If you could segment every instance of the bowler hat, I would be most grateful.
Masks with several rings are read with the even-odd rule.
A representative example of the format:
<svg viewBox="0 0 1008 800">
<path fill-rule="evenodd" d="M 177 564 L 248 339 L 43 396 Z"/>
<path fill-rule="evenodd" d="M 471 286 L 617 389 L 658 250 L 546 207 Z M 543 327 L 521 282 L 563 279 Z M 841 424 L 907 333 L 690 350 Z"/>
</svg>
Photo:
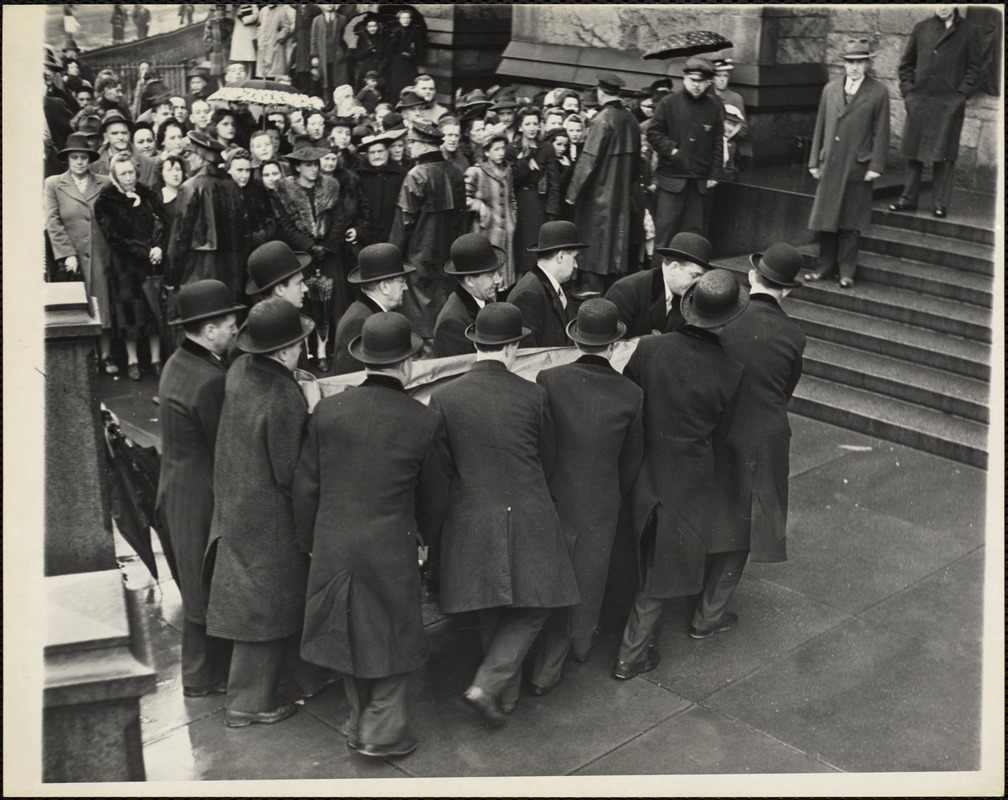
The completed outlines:
<svg viewBox="0 0 1008 800">
<path fill-rule="evenodd" d="M 59 151 L 57 155 L 61 160 L 66 161 L 70 153 L 75 152 L 82 152 L 88 155 L 90 162 L 96 161 L 99 157 L 99 153 L 89 145 L 89 137 L 86 133 L 78 131 L 70 134 L 67 139 L 65 148 Z"/>
<path fill-rule="evenodd" d="M 365 284 L 406 275 L 415 271 L 416 267 L 403 262 L 401 252 L 397 246 L 389 243 L 376 243 L 362 248 L 358 256 L 358 264 L 347 277 L 347 281 L 352 284 Z"/>
<path fill-rule="evenodd" d="M 864 60 L 872 58 L 870 43 L 867 38 L 850 38 L 845 41 L 844 47 L 840 57 L 844 60 Z"/>
<path fill-rule="evenodd" d="M 319 161 L 325 156 L 329 154 L 328 148 L 315 147 L 307 144 L 301 144 L 295 148 L 293 152 L 287 155 L 286 159 L 290 161 L 309 162 Z"/>
<path fill-rule="evenodd" d="M 211 279 L 196 281 L 182 286 L 175 298 L 179 317 L 170 321 L 171 325 L 180 325 L 238 312 L 244 310 L 246 306 L 234 304 L 233 294 L 223 282 Z"/>
<path fill-rule="evenodd" d="M 257 247 L 250 255 L 247 263 L 249 278 L 245 291 L 248 295 L 253 296 L 264 292 L 308 267 L 311 263 L 311 256 L 303 252 L 295 252 L 283 241 L 271 241 Z"/>
<path fill-rule="evenodd" d="M 100 130 L 103 133 L 108 126 L 115 123 L 124 123 L 132 134 L 134 126 L 130 119 L 117 110 L 113 109 L 105 113 L 101 121 Z"/>
<path fill-rule="evenodd" d="M 410 140 L 416 141 L 429 144 L 440 145 L 443 141 L 443 135 L 437 125 L 424 119 L 418 119 L 413 122 L 409 137 Z"/>
<path fill-rule="evenodd" d="M 776 285 L 791 288 L 801 286 L 802 282 L 795 279 L 797 274 L 803 269 L 804 259 L 801 253 L 787 243 L 779 242 L 770 245 L 764 253 L 756 253 L 750 256 L 750 260 L 753 266 L 763 278 Z"/>
<path fill-rule="evenodd" d="M 590 246 L 579 241 L 580 237 L 577 227 L 573 222 L 561 220 L 543 222 L 539 230 L 538 240 L 526 249 L 530 252 L 545 252 L 560 250 L 585 249 Z"/>
<path fill-rule="evenodd" d="M 707 78 L 713 77 L 714 71 L 714 67 L 710 60 L 697 56 L 691 56 L 685 63 L 683 70 L 683 74 L 698 73 Z"/>
<path fill-rule="evenodd" d="M 269 298 L 252 307 L 245 323 L 239 331 L 236 342 L 239 349 L 247 353 L 258 354 L 272 353 L 302 341 L 315 329 L 315 323 L 307 317 L 300 315 L 292 304 L 281 298 Z"/>
<path fill-rule="evenodd" d="M 400 110 L 408 108 L 413 108 L 425 105 L 426 101 L 421 96 L 415 92 L 410 90 L 405 90 L 401 95 L 396 105 L 396 109 Z"/>
<path fill-rule="evenodd" d="M 478 233 L 469 233 L 461 236 L 454 241 L 450 248 L 451 258 L 445 265 L 444 270 L 445 274 L 458 275 L 476 275 L 494 271 L 504 266 L 506 262 L 506 254 L 504 250 L 492 244 L 485 235 Z"/>
<path fill-rule="evenodd" d="M 680 307 L 682 315 L 687 323 L 699 328 L 716 328 L 722 326 L 742 313 L 749 303 L 749 290 L 741 286 L 730 271 L 723 269 L 714 269 L 700 277 L 686 292 L 683 296 Z"/>
<path fill-rule="evenodd" d="M 680 232 L 674 236 L 668 248 L 655 248 L 659 254 L 685 260 L 698 265 L 706 269 L 710 268 L 709 260 L 712 248 L 710 242 L 698 234 L 686 232 Z"/>
<path fill-rule="evenodd" d="M 521 340 L 530 334 L 532 330 L 523 326 L 522 311 L 516 306 L 508 302 L 487 303 L 477 314 L 476 321 L 464 331 L 466 337 L 477 344 L 488 345 L 504 345 Z"/>
<path fill-rule="evenodd" d="M 423 346 L 423 339 L 412 332 L 411 322 L 402 314 L 395 312 L 381 312 L 372 315 L 364 321 L 361 334 L 353 339 L 347 347 L 352 357 L 365 364 L 375 366 L 395 364 L 403 361 L 419 352 Z"/>
<path fill-rule="evenodd" d="M 617 306 L 611 301 L 601 298 L 587 300 L 579 307 L 576 319 L 572 320 L 566 327 L 567 336 L 577 343 L 592 346 L 605 346 L 620 339 L 626 334 L 627 326 L 619 320 Z"/>
<path fill-rule="evenodd" d="M 620 77 L 611 73 L 604 73 L 597 76 L 598 81 L 597 86 L 610 94 L 618 95 L 625 86 L 625 81 Z"/>
</svg>

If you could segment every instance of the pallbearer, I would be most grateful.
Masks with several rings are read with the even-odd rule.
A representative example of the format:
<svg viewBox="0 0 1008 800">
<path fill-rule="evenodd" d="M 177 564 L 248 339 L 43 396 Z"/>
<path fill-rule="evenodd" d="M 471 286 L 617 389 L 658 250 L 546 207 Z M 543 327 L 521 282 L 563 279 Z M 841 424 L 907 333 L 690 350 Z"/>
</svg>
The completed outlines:
<svg viewBox="0 0 1008 800">
<path fill-rule="evenodd" d="M 451 259 L 444 267 L 445 274 L 456 276 L 458 282 L 438 316 L 434 330 L 435 349 L 438 357 L 475 353 L 475 344 L 465 336 L 465 331 L 475 322 L 478 311 L 488 303 L 495 301 L 503 279 L 503 270 L 506 264 L 506 254 L 504 250 L 491 244 L 487 237 L 479 233 L 469 233 L 458 238 L 453 244 L 451 250 Z"/>
</svg>

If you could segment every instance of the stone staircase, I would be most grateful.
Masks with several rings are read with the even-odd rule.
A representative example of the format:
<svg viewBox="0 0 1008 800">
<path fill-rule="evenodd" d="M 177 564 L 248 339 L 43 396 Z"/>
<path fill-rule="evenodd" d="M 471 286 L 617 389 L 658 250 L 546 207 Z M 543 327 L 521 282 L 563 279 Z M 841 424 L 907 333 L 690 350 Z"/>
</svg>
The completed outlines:
<svg viewBox="0 0 1008 800">
<path fill-rule="evenodd" d="M 803 377 L 791 402 L 792 412 L 986 469 L 991 369 L 992 316 L 995 258 L 993 225 L 965 217 L 939 220 L 927 213 L 907 214 L 887 213 L 881 204 L 873 211 L 872 226 L 862 234 L 858 273 L 853 290 L 841 290 L 834 281 L 815 282 L 796 290 L 783 302 L 784 309 L 801 324 L 808 337 Z M 717 265 L 745 275 L 749 267 L 747 256 L 720 260 Z M 812 267 L 817 245 L 800 247 Z"/>
</svg>

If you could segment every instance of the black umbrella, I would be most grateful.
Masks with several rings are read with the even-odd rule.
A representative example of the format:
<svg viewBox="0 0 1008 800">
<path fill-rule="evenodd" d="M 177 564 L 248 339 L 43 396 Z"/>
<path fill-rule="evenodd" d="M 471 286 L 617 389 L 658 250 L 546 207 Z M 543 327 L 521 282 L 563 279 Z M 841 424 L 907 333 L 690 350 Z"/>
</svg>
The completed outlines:
<svg viewBox="0 0 1008 800">
<path fill-rule="evenodd" d="M 642 60 L 648 60 L 667 59 L 685 57 L 699 54 L 715 52 L 732 47 L 733 43 L 720 35 L 710 31 L 687 31 L 673 34 L 662 49 L 643 55 Z"/>
<path fill-rule="evenodd" d="M 102 403 L 101 412 L 106 444 L 106 457 L 110 475 L 112 515 L 121 534 L 134 550 L 154 578 L 158 580 L 158 572 L 149 531 L 154 527 L 162 546 L 162 550 L 174 580 L 178 583 L 177 571 L 174 554 L 166 535 L 162 521 L 157 519 L 155 509 L 160 467 L 160 457 L 156 448 L 139 446 L 123 433 L 118 418 Z"/>
</svg>

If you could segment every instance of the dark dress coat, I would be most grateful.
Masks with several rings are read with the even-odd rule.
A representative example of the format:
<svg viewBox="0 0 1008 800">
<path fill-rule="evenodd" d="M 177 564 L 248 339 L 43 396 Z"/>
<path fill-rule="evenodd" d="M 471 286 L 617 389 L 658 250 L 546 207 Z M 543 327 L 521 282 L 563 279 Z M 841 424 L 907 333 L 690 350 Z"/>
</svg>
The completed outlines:
<svg viewBox="0 0 1008 800">
<path fill-rule="evenodd" d="M 552 472 L 555 452 L 554 429 L 545 389 L 514 374 L 498 361 L 478 361 L 468 372 L 434 391 L 429 405 L 444 419 L 452 465 L 449 507 L 441 535 L 440 607 L 445 614 L 502 606 L 540 608 L 569 606 L 580 599 L 558 516 L 547 486 L 547 476 Z"/>
<path fill-rule="evenodd" d="M 722 463 L 727 472 L 723 484 L 730 492 L 726 502 L 717 506 L 725 513 L 722 534 L 739 546 L 730 549 L 749 549 L 754 561 L 786 561 L 786 529 L 788 498 L 790 428 L 787 405 L 801 376 L 806 337 L 797 323 L 791 320 L 772 296 L 754 292 L 745 311 L 721 330 L 719 336 L 724 352 L 744 366 L 738 405 L 727 443 L 728 458 Z"/>
<path fill-rule="evenodd" d="M 365 366 L 348 352 L 348 346 L 352 340 L 361 334 L 364 323 L 371 315 L 382 312 L 382 307 L 365 294 L 360 293 L 355 301 L 351 303 L 336 325 L 334 344 L 334 366 L 333 371 L 335 375 L 351 373 L 363 370 Z"/>
<path fill-rule="evenodd" d="M 95 203 L 95 217 L 109 247 L 108 278 L 112 333 L 117 337 L 135 339 L 156 333 L 158 329 L 157 321 L 146 297 L 143 284 L 146 280 L 161 273 L 161 266 L 151 265 L 150 252 L 154 246 L 166 250 L 166 226 L 159 194 L 140 183 L 136 183 L 135 192 L 141 200 L 138 206 L 114 185 L 110 183 L 101 189 Z"/>
<path fill-rule="evenodd" d="M 916 24 L 906 43 L 899 65 L 900 90 L 907 106 L 900 154 L 909 159 L 928 162 L 956 160 L 967 100 L 978 90 L 982 77 L 982 59 L 983 51 L 978 28 L 960 15 L 956 9 L 951 27 L 947 28 L 943 21 L 933 16 Z"/>
<path fill-rule="evenodd" d="M 714 334 L 689 327 L 671 334 L 641 338 L 623 373 L 644 390 L 644 458 L 632 491 L 633 526 L 638 540 L 638 552 L 653 550 L 652 596 L 662 598 L 698 593 L 703 585 L 706 554 L 725 550 L 714 534 L 712 509 L 725 495 L 717 483 L 716 459 L 723 457 L 724 441 L 731 427 L 744 368 L 722 350 Z M 653 546 L 642 540 L 652 514 L 656 514 Z"/>
<path fill-rule="evenodd" d="M 566 327 L 569 321 L 567 311 L 546 274 L 537 266 L 520 278 L 509 294 L 506 301 L 521 308 L 524 325 L 533 332 L 519 343 L 519 347 L 560 347 L 572 344 L 566 335 Z"/>
<path fill-rule="evenodd" d="M 623 274 L 628 268 L 632 242 L 639 239 L 632 230 L 631 217 L 636 209 L 631 193 L 639 178 L 641 144 L 640 127 L 632 113 L 617 99 L 601 106 L 589 127 L 567 188 L 566 201 L 574 206 L 573 220 L 588 245 L 583 270 L 599 274 Z"/>
<path fill-rule="evenodd" d="M 480 307 L 476 300 L 462 285 L 458 284 L 439 313 L 434 328 L 434 341 L 437 357 L 444 357 L 476 353 L 475 344 L 464 335 L 465 330 L 474 323 Z"/>
<path fill-rule="evenodd" d="M 861 230 L 870 224 L 873 183 L 863 180 L 867 171 L 884 172 L 888 152 L 890 133 L 889 95 L 885 85 L 866 75 L 849 105 L 845 101 L 845 77 L 835 79 L 825 86 L 822 93 L 810 149 L 809 168 L 820 168 L 821 172 L 808 227 L 814 231 Z"/>
<path fill-rule="evenodd" d="M 545 145 L 550 151 L 545 160 L 546 178 L 545 199 L 545 205 L 544 209 L 547 220 L 567 219 L 572 216 L 569 207 L 565 207 L 564 198 L 574 170 L 574 162 L 568 158 L 565 165 L 552 150 L 552 144 Z"/>
<path fill-rule="evenodd" d="M 426 30 L 414 21 L 406 28 L 397 24 L 389 34 L 389 55 L 383 95 L 389 101 L 395 103 L 398 99 L 402 89 L 414 82 L 418 74 L 417 66 L 423 58 L 426 46 Z"/>
<path fill-rule="evenodd" d="M 533 149 L 523 152 L 524 139 L 519 136 L 507 148 L 507 160 L 513 176 L 513 189 L 516 206 L 513 249 L 516 274 L 520 276 L 536 266 L 536 254 L 528 251 L 528 247 L 537 242 L 540 228 L 545 220 L 546 160 L 552 146 L 540 143 Z M 532 170 L 533 161 L 538 168 Z"/>
<path fill-rule="evenodd" d="M 356 46 L 349 52 L 348 56 L 354 67 L 354 85 L 359 88 L 363 86 L 364 76 L 367 72 L 373 70 L 379 74 L 379 90 L 383 89 L 381 83 L 387 71 L 390 54 L 388 37 L 380 29 L 373 37 L 365 30 L 358 34 Z"/>
<path fill-rule="evenodd" d="M 626 339 L 657 333 L 669 333 L 682 329 L 686 324 L 681 312 L 679 298 L 674 299 L 670 311 L 667 305 L 665 284 L 661 267 L 626 275 L 615 282 L 604 296 L 617 306 L 619 318 L 627 327 Z"/>
<path fill-rule="evenodd" d="M 641 464 L 643 449 L 642 407 L 643 395 L 641 389 L 615 370 L 605 358 L 584 354 L 576 362 L 540 371 L 535 381 L 546 390 L 556 432 L 556 462 L 549 481 L 582 600 L 570 610 L 568 635 L 576 638 L 590 636 L 596 626 L 605 588 L 611 551 L 616 532 L 622 498 L 629 490 Z"/>
<path fill-rule="evenodd" d="M 329 96 L 335 87 L 351 83 L 347 61 L 348 49 L 343 37 L 343 33 L 349 20 L 356 12 L 356 4 L 338 4 L 330 22 L 326 13 L 315 16 L 311 23 L 310 49 L 312 57 L 318 57 L 320 73 L 325 97 Z"/>
<path fill-rule="evenodd" d="M 157 514 L 164 522 L 176 558 L 184 616 L 190 621 L 202 625 L 205 621 L 201 582 L 202 566 L 210 532 L 213 510 L 214 455 L 219 422 L 224 401 L 226 367 L 223 361 L 187 337 L 165 364 L 158 388 L 161 441 L 161 469 L 157 492 Z"/>
<path fill-rule="evenodd" d="M 390 161 L 378 169 L 365 161 L 358 167 L 357 172 L 361 188 L 367 199 L 370 217 L 370 229 L 372 242 L 388 242 L 396 213 L 398 197 L 407 172 L 402 166 Z"/>
<path fill-rule="evenodd" d="M 301 652 L 306 660 L 358 678 L 382 678 L 414 670 L 424 663 L 427 648 L 423 633 L 420 577 L 417 565 L 417 544 L 436 545 L 448 501 L 448 458 L 444 428 L 440 416 L 406 394 L 397 380 L 383 376 L 369 376 L 361 386 L 321 400 L 311 417 L 294 481 L 295 521 L 302 550 L 312 553 Z"/>
</svg>

